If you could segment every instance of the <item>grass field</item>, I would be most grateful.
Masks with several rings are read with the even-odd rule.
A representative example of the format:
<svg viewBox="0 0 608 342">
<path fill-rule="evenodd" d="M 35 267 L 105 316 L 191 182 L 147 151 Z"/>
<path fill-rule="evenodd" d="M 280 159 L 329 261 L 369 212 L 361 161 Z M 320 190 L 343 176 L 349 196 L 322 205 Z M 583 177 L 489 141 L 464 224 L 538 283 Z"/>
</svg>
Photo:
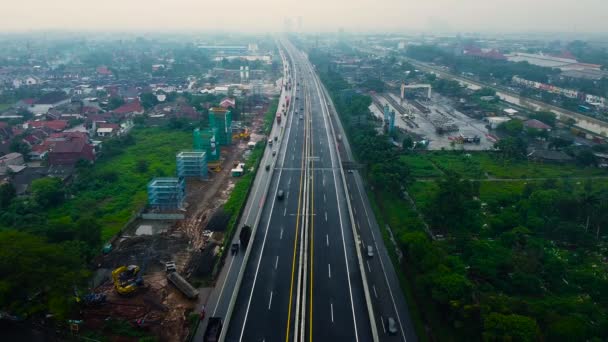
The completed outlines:
<svg viewBox="0 0 608 342">
<path fill-rule="evenodd" d="M 132 131 L 136 143 L 125 148 L 123 153 L 113 157 L 99 160 L 95 165 L 92 172 L 95 177 L 103 177 L 110 173 L 115 174 L 116 178 L 100 187 L 92 190 L 84 190 L 77 193 L 75 197 L 50 212 L 50 218 L 57 218 L 66 214 L 72 217 L 76 217 L 89 214 L 98 219 L 102 226 L 102 239 L 106 241 L 118 232 L 129 220 L 133 214 L 147 202 L 146 184 L 155 176 L 175 176 L 176 168 L 175 156 L 178 151 L 192 147 L 192 136 L 189 132 L 181 131 L 171 131 L 159 128 L 145 128 Z M 139 173 L 136 169 L 137 160 L 146 160 L 149 166 L 147 172 Z"/>
<path fill-rule="evenodd" d="M 493 152 L 475 152 L 467 153 L 446 151 L 444 152 L 433 152 L 403 156 L 402 160 L 407 164 L 414 178 L 433 178 L 440 177 L 447 171 L 453 171 L 459 173 L 463 178 L 480 179 L 492 178 L 507 179 L 584 177 L 595 176 L 608 176 L 608 171 L 601 169 L 580 167 L 572 163 L 566 164 L 551 164 L 526 161 L 503 161 Z"/>
<path fill-rule="evenodd" d="M 1 112 L 11 107 L 11 104 L 4 104 L 0 103 L 0 112 Z"/>
</svg>

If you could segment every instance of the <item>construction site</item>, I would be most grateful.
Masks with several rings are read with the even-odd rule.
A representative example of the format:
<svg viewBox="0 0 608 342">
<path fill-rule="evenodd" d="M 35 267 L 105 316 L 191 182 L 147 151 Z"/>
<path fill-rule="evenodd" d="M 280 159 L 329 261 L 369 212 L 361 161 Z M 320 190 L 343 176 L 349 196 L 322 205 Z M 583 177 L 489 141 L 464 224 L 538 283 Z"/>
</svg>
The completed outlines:
<svg viewBox="0 0 608 342">
<path fill-rule="evenodd" d="M 375 117 L 384 122 L 389 132 L 395 129 L 416 137 L 416 143 L 424 145 L 427 149 L 432 150 L 450 149 L 455 148 L 469 150 L 485 150 L 492 149 L 495 139 L 489 134 L 485 122 L 469 117 L 455 109 L 450 99 L 432 92 L 431 84 L 420 84 L 408 85 L 402 84 L 399 92 L 386 92 L 378 94 L 372 94 L 372 103 L 369 109 Z"/>
<path fill-rule="evenodd" d="M 210 128 L 204 130 L 196 128 L 192 134 L 192 150 L 183 151 L 167 158 L 175 158 L 176 174 L 169 177 L 155 178 L 148 183 L 148 206 L 134 217 L 124 229 L 105 246 L 104 253 L 93 260 L 96 270 L 88 290 L 75 290 L 83 306 L 81 312 L 82 322 L 73 325 L 72 330 L 87 329 L 104 332 L 109 319 L 128 322 L 132 328 L 158 337 L 161 341 L 183 341 L 189 334 L 189 321 L 204 314 L 203 305 L 213 284 L 213 276 L 230 217 L 222 210 L 239 176 L 247 170 L 235 175 L 233 169 L 237 166 L 242 167 L 256 145 L 267 141 L 263 131 L 263 114 L 269 108 L 267 103 L 255 112 L 241 116 L 241 122 L 233 122 L 230 111 L 223 108 L 210 108 L 209 113 Z"/>
</svg>

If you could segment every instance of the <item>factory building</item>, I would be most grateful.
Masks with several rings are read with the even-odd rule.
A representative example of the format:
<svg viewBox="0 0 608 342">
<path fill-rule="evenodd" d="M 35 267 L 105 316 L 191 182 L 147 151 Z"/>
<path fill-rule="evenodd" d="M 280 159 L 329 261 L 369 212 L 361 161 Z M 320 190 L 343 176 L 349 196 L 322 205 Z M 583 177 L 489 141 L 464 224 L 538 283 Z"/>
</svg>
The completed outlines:
<svg viewBox="0 0 608 342">
<path fill-rule="evenodd" d="M 177 171 L 178 177 L 189 177 L 203 179 L 207 179 L 208 175 L 206 155 L 206 152 L 202 151 L 184 151 L 177 154 L 176 157 Z"/>
<path fill-rule="evenodd" d="M 148 195 L 148 203 L 151 208 L 159 210 L 175 210 L 183 208 L 183 203 L 185 196 L 185 181 L 183 177 L 177 178 L 173 177 L 159 178 L 161 177 L 152 179 L 147 185 Z"/>
</svg>

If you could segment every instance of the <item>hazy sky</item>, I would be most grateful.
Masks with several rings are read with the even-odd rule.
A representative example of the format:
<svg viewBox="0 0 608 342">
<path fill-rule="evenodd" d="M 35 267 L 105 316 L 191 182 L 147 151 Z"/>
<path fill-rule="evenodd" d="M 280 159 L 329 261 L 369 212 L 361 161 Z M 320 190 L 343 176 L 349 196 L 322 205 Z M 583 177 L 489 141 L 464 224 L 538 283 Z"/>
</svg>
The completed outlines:
<svg viewBox="0 0 608 342">
<path fill-rule="evenodd" d="M 0 11 L 0 31 L 21 31 L 45 29 L 122 31 L 129 30 L 161 31 L 170 30 L 198 30 L 277 31 L 282 30 L 285 17 L 291 17 L 295 27 L 297 15 L 302 17 L 303 27 L 306 31 L 334 31 L 341 27 L 350 31 L 379 30 L 398 30 L 487 31 L 597 32 L 608 33 L 608 0 L 395 0 L 162 0 L 1 0 Z"/>
</svg>

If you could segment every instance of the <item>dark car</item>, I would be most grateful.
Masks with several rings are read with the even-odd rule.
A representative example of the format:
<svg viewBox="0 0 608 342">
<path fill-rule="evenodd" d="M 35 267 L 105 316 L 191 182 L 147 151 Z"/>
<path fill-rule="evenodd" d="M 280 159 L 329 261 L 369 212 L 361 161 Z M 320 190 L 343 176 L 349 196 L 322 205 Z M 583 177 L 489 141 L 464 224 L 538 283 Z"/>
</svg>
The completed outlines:
<svg viewBox="0 0 608 342">
<path fill-rule="evenodd" d="M 284 197 L 284 191 L 282 190 L 278 190 L 277 194 L 277 198 L 278 200 L 282 200 Z"/>
<path fill-rule="evenodd" d="M 270 164 L 267 164 L 265 168 L 267 171 L 270 169 Z"/>
</svg>

